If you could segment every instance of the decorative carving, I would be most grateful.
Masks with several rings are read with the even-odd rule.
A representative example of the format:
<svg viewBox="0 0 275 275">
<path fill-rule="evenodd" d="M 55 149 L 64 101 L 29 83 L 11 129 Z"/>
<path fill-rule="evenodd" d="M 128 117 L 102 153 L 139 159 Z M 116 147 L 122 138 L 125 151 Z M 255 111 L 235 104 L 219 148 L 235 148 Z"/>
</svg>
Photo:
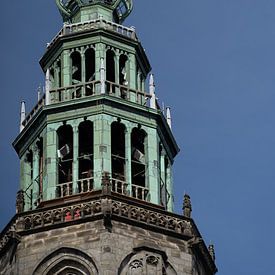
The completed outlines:
<svg viewBox="0 0 275 275">
<path fill-rule="evenodd" d="M 215 249 L 213 244 L 210 244 L 208 248 L 209 253 L 213 261 L 215 262 Z"/>
<path fill-rule="evenodd" d="M 16 213 L 18 214 L 23 212 L 24 210 L 25 203 L 24 198 L 24 194 L 23 190 L 19 190 L 17 193 L 16 200 Z"/>
<path fill-rule="evenodd" d="M 112 212 L 112 200 L 106 198 L 101 200 L 101 207 L 104 219 L 104 225 L 106 229 L 110 232 L 111 232 L 112 228 L 111 218 Z"/>
<path fill-rule="evenodd" d="M 184 197 L 183 211 L 183 215 L 188 218 L 191 218 L 192 208 L 190 196 L 187 194 L 185 194 Z"/>
<path fill-rule="evenodd" d="M 102 194 L 105 195 L 110 195 L 111 193 L 112 188 L 111 184 L 110 175 L 108 172 L 103 172 L 102 179 Z"/>
</svg>

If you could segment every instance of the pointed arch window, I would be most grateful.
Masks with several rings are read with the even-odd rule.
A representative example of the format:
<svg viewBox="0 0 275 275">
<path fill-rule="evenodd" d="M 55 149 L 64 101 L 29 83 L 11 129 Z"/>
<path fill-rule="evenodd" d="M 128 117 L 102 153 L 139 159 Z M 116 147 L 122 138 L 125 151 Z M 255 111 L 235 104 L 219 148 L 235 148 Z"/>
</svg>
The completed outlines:
<svg viewBox="0 0 275 275">
<path fill-rule="evenodd" d="M 112 189 L 113 191 L 118 193 L 125 194 L 126 192 L 127 184 L 126 186 L 125 173 L 125 167 L 126 163 L 125 154 L 125 126 L 121 123 L 117 122 L 113 122 L 111 126 L 111 141 L 112 171 Z"/>
<path fill-rule="evenodd" d="M 85 82 L 88 83 L 89 83 L 95 80 L 95 52 L 93 48 L 90 48 L 86 50 L 85 55 Z M 87 84 L 86 87 L 85 95 L 87 96 L 95 94 L 94 93 L 94 86 L 91 84 Z"/>
<path fill-rule="evenodd" d="M 132 153 L 131 160 L 131 167 L 132 189 L 132 193 L 135 198 L 143 200 L 146 200 L 149 191 L 146 185 L 146 162 L 147 158 L 145 148 L 146 139 L 147 135 L 145 131 L 141 129 L 137 128 L 132 129 L 131 138 L 131 149 Z"/>
<path fill-rule="evenodd" d="M 79 144 L 78 161 L 79 169 L 78 191 L 79 193 L 88 192 L 93 190 L 94 178 L 94 145 L 93 124 L 91 121 L 86 120 L 80 124 L 78 128 L 79 136 Z"/>
<path fill-rule="evenodd" d="M 58 185 L 56 191 L 58 197 L 62 197 L 72 195 L 72 179 L 73 157 L 73 128 L 69 125 L 63 125 L 57 130 L 58 142 L 58 149 L 57 153 L 58 157 Z"/>
<path fill-rule="evenodd" d="M 73 85 L 77 85 L 81 83 L 82 81 L 82 70 L 81 55 L 78 51 L 74 51 L 71 55 L 71 84 Z M 81 87 L 77 86 L 75 89 L 74 93 L 72 95 L 72 99 L 81 97 Z"/>
</svg>

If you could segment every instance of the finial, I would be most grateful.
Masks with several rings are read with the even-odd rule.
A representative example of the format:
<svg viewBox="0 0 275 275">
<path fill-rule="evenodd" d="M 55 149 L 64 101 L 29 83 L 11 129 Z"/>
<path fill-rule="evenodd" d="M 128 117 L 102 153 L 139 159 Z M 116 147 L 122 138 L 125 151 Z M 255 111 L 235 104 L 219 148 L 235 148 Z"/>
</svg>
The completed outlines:
<svg viewBox="0 0 275 275">
<path fill-rule="evenodd" d="M 40 83 L 37 89 L 38 103 L 42 97 L 43 89 L 42 90 L 42 86 Z"/>
<path fill-rule="evenodd" d="M 105 94 L 106 90 L 105 92 L 105 69 L 104 58 L 101 58 L 100 73 L 101 89 L 101 94 Z"/>
<path fill-rule="evenodd" d="M 156 99 L 155 90 L 154 75 L 152 74 L 150 74 L 149 83 L 149 92 L 151 97 L 150 98 L 150 107 L 154 109 L 156 109 Z"/>
<path fill-rule="evenodd" d="M 49 105 L 50 103 L 50 72 L 49 67 L 46 72 L 45 85 L 45 105 Z"/>
<path fill-rule="evenodd" d="M 22 101 L 21 103 L 20 118 L 20 133 L 24 128 L 24 127 L 23 123 L 26 117 L 26 108 L 25 101 Z"/>
<path fill-rule="evenodd" d="M 191 202 L 190 196 L 187 194 L 184 195 L 183 211 L 183 216 L 189 218 L 191 218 L 192 207 Z"/>
<path fill-rule="evenodd" d="M 213 244 L 211 244 L 208 246 L 208 250 L 210 255 L 214 262 L 215 262 L 215 249 Z"/>
<path fill-rule="evenodd" d="M 166 109 L 166 119 L 168 124 L 171 130 L 172 126 L 172 122 L 171 113 L 171 109 L 172 108 L 168 107 Z"/>
</svg>

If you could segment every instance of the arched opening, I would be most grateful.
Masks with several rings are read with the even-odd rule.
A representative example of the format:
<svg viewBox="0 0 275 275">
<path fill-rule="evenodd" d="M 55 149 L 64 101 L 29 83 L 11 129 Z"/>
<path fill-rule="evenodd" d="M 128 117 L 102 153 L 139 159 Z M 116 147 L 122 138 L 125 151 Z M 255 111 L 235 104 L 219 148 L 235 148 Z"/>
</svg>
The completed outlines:
<svg viewBox="0 0 275 275">
<path fill-rule="evenodd" d="M 108 50 L 106 53 L 106 71 L 107 89 L 108 93 L 113 93 L 115 92 L 115 88 L 113 84 L 111 84 L 116 82 L 115 69 L 115 54 L 112 50 Z"/>
<path fill-rule="evenodd" d="M 93 48 L 90 48 L 86 50 L 85 55 L 85 82 L 89 83 L 95 80 L 95 52 Z M 87 84 L 89 85 L 86 85 L 85 95 L 87 96 L 95 94 L 94 93 L 94 86 L 91 84 Z"/>
<path fill-rule="evenodd" d="M 55 251 L 44 258 L 34 270 L 33 275 L 80 275 L 95 275 L 100 274 L 92 258 L 88 255 L 77 249 L 64 247 Z"/>
<path fill-rule="evenodd" d="M 131 174 L 132 182 L 132 193 L 134 197 L 142 200 L 146 200 L 148 194 L 148 190 L 146 187 L 146 161 L 145 142 L 146 136 L 147 136 L 145 131 L 138 128 L 134 128 L 132 131 L 131 136 L 131 148 L 132 152 L 131 163 L 131 170 L 132 176 Z"/>
<path fill-rule="evenodd" d="M 55 76 L 54 69 L 52 68 L 50 68 L 49 73 L 50 73 L 49 77 L 50 85 L 50 89 L 54 89 L 55 87 Z"/>
<path fill-rule="evenodd" d="M 32 209 L 33 201 L 33 151 L 31 150 L 29 150 L 26 155 L 25 159 L 26 167 L 26 171 L 28 171 L 28 173 L 25 173 L 26 177 L 26 184 L 24 192 L 26 196 L 27 199 L 25 201 L 27 209 L 30 210 Z"/>
<path fill-rule="evenodd" d="M 40 138 L 37 143 L 38 152 L 39 156 L 39 170 L 38 179 L 37 177 L 36 182 L 39 186 L 39 195 L 37 199 L 37 205 L 42 200 L 43 186 L 43 163 L 44 157 L 43 142 L 43 138 Z"/>
<path fill-rule="evenodd" d="M 168 262 L 168 258 L 165 252 L 154 249 L 148 247 L 144 247 L 140 248 L 137 248 L 130 254 L 126 256 L 119 266 L 117 274 L 120 275 L 132 275 L 147 274 L 170 275 L 176 275 L 177 273 L 170 263 Z"/>
<path fill-rule="evenodd" d="M 79 124 L 78 130 L 79 128 L 79 150 L 78 155 L 79 169 L 79 173 L 78 178 L 79 176 L 78 185 L 78 191 L 79 193 L 88 192 L 93 190 L 94 177 L 93 173 L 94 169 L 93 157 L 94 151 L 94 144 L 93 127 L 93 123 L 87 120 Z"/>
<path fill-rule="evenodd" d="M 63 125 L 57 130 L 58 142 L 58 180 L 57 193 L 57 197 L 62 197 L 72 195 L 72 179 L 73 157 L 73 130 L 71 126 L 69 125 Z"/>
<path fill-rule="evenodd" d="M 113 122 L 111 126 L 111 145 L 112 167 L 112 190 L 117 193 L 126 194 L 127 184 L 126 186 L 125 177 L 125 167 L 126 163 L 125 156 L 125 126 L 122 124 L 118 122 Z"/>
<path fill-rule="evenodd" d="M 81 56 L 79 52 L 78 51 L 74 51 L 71 55 L 71 83 L 72 85 L 76 85 L 82 82 L 82 73 L 81 60 Z M 72 99 L 81 97 L 81 87 L 79 87 L 77 86 L 72 94 Z"/>
<path fill-rule="evenodd" d="M 58 60 L 56 69 L 57 71 L 58 79 L 57 83 L 57 87 L 60 87 L 58 88 L 62 87 L 62 83 L 61 80 L 62 82 L 61 75 L 61 62 L 62 61 Z"/>
<path fill-rule="evenodd" d="M 128 76 L 129 76 L 128 72 L 128 68 L 127 64 L 128 58 L 126 55 L 122 54 L 119 59 L 119 84 L 123 86 L 128 86 Z M 122 87 L 120 87 L 120 94 L 121 98 L 126 99 L 127 99 L 127 89 Z"/>
</svg>

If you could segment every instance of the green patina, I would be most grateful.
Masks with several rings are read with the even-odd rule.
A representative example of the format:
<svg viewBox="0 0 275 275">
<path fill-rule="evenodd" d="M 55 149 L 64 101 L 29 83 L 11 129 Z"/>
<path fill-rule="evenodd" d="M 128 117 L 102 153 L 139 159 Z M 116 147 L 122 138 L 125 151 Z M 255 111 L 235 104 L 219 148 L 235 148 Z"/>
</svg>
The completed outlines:
<svg viewBox="0 0 275 275">
<path fill-rule="evenodd" d="M 148 103 L 153 96 L 145 92 L 145 81 L 151 69 L 149 61 L 133 29 L 118 25 L 132 10 L 132 1 L 92 1 L 76 0 L 74 1 L 56 1 L 64 19 L 73 23 L 64 27 L 59 35 L 49 45 L 40 62 L 47 79 L 46 98 L 41 100 L 40 107 L 35 109 L 34 114 L 25 120 L 24 128 L 13 144 L 20 158 L 20 185 L 25 195 L 25 210 L 36 208 L 40 203 L 93 191 L 101 189 L 102 173 L 110 174 L 113 191 L 128 196 L 163 206 L 171 212 L 173 208 L 172 166 L 174 158 L 179 150 L 160 107 L 153 108 Z M 127 10 L 117 22 L 114 16 L 114 12 L 122 2 Z M 100 15 L 100 18 L 91 18 L 92 14 Z"/>
</svg>

